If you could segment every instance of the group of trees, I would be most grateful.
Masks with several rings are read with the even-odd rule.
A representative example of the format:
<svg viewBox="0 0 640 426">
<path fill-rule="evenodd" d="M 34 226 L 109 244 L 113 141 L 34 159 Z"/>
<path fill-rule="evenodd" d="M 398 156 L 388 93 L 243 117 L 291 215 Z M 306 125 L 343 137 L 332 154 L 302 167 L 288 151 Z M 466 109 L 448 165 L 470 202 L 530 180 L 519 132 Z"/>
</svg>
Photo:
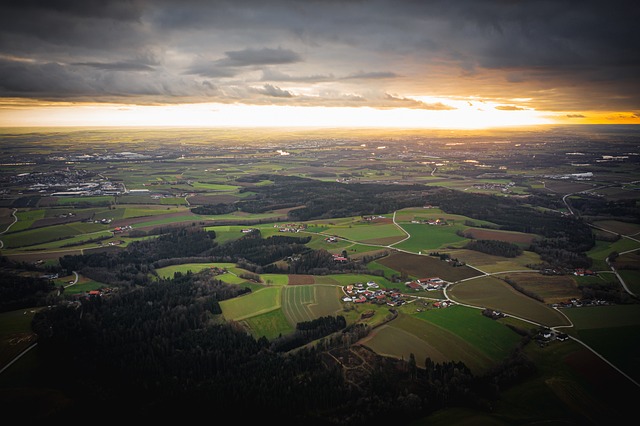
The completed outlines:
<svg viewBox="0 0 640 426">
<path fill-rule="evenodd" d="M 372 353 L 357 379 L 350 377 L 340 364 L 327 364 L 327 355 L 337 348 L 347 349 L 369 331 L 363 324 L 347 327 L 345 317 L 329 316 L 298 324 L 292 338 L 269 341 L 264 338 L 255 339 L 236 323 L 212 320 L 221 313 L 219 301 L 239 295 L 244 290 L 217 280 L 209 270 L 197 274 L 187 273 L 143 287 L 124 288 L 106 297 L 84 299 L 81 305 L 60 305 L 38 312 L 34 318 L 33 327 L 38 334 L 40 363 L 37 377 L 44 383 L 57 383 L 75 403 L 53 414 L 54 418 L 91 415 L 97 407 L 109 407 L 100 418 L 115 420 L 124 416 L 132 420 L 186 420 L 217 412 L 233 412 L 236 420 L 249 421 L 256 412 L 281 417 L 289 424 L 338 425 L 362 425 L 381 420 L 403 421 L 425 415 L 445 406 L 460 405 L 478 408 L 492 405 L 486 395 L 496 395 L 494 381 L 486 377 L 475 377 L 463 363 L 434 363 L 427 360 L 427 369 L 417 367 L 414 356 L 408 360 L 392 359 Z M 307 347 L 301 345 L 325 336 L 319 345 Z"/>
<path fill-rule="evenodd" d="M 330 334 L 345 329 L 347 326 L 346 319 L 341 315 L 336 316 L 323 316 L 310 321 L 301 322 L 296 324 L 296 330 L 292 333 L 288 335 L 279 337 L 271 342 L 271 349 L 276 351 L 285 352 L 304 345 L 313 341 L 329 335 Z"/>
<path fill-rule="evenodd" d="M 380 214 L 386 213 L 403 208 L 423 204 L 426 200 L 426 196 L 430 191 L 429 187 L 422 185 L 409 185 L 367 184 L 357 183 L 347 184 L 303 178 L 292 176 L 269 175 L 252 176 L 251 181 L 271 180 L 273 185 L 253 186 L 244 187 L 241 191 L 249 191 L 255 193 L 254 197 L 238 202 L 237 206 L 243 211 L 258 213 L 279 208 L 303 206 L 290 211 L 289 216 L 295 220 L 308 220 L 315 219 Z"/>
<path fill-rule="evenodd" d="M 523 252 L 522 248 L 515 244 L 503 241 L 493 240 L 470 240 L 464 247 L 468 249 L 482 252 L 488 254 L 510 258 L 518 257 Z"/>
<path fill-rule="evenodd" d="M 4 312 L 47 304 L 47 300 L 54 289 L 54 285 L 52 281 L 45 278 L 30 276 L 22 276 L 12 273 L 3 273 L 0 282 L 0 312 Z"/>
<path fill-rule="evenodd" d="M 489 221 L 500 226 L 500 229 L 537 234 L 542 236 L 531 244 L 529 249 L 539 254 L 547 267 L 578 268 L 590 267 L 591 261 L 584 253 L 594 246 L 595 242 L 591 229 L 583 220 L 565 216 L 552 211 L 539 211 L 526 204 L 530 200 L 521 200 L 484 194 L 464 193 L 448 189 L 441 189 L 432 193 L 431 198 L 431 204 L 437 204 L 444 210 L 450 213 L 460 214 L 476 219 Z"/>
</svg>

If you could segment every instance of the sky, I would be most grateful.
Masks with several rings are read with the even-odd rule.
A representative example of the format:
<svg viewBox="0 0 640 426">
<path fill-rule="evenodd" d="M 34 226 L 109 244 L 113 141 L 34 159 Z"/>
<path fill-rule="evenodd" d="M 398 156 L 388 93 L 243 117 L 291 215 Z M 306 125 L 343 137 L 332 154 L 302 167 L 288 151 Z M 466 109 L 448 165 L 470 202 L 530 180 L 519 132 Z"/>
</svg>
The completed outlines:
<svg viewBox="0 0 640 426">
<path fill-rule="evenodd" d="M 14 0 L 0 5 L 0 127 L 65 126 L 312 126 L 477 128 L 542 124 L 640 124 L 640 7 L 634 1 L 510 0 L 260 0 Z"/>
</svg>

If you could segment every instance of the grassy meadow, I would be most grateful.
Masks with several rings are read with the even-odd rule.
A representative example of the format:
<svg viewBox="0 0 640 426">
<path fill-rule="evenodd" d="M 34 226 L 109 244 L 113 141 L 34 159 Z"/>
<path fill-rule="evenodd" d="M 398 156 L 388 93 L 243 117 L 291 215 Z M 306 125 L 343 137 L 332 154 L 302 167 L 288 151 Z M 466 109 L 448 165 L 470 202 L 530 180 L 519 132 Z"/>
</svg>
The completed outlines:
<svg viewBox="0 0 640 426">
<path fill-rule="evenodd" d="M 379 353 L 399 358 L 408 359 L 410 354 L 414 354 L 417 364 L 424 367 L 427 356 L 435 362 L 462 361 L 476 374 L 482 373 L 505 358 L 520 340 L 520 336 L 500 323 L 480 315 L 480 310 L 458 306 L 453 306 L 445 309 L 433 309 L 411 315 L 401 314 L 396 320 L 375 330 L 372 335 L 363 339 L 362 343 Z"/>
</svg>

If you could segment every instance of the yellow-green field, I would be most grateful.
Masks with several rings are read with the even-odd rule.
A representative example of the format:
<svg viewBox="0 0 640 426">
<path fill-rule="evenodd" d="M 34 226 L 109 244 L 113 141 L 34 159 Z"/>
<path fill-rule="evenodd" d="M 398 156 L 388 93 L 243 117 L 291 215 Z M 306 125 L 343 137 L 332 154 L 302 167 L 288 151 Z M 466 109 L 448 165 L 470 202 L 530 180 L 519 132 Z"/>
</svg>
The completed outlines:
<svg viewBox="0 0 640 426">
<path fill-rule="evenodd" d="M 215 263 L 191 263 L 175 265 L 172 265 L 157 269 L 156 271 L 159 277 L 166 279 L 171 279 L 177 271 L 184 274 L 190 271 L 193 273 L 197 273 L 209 268 L 217 267 L 222 269 L 227 268 L 235 268 L 235 264 L 233 263 L 213 262 Z"/>
<path fill-rule="evenodd" d="M 390 356 L 406 359 L 413 353 L 419 366 L 424 366 L 428 356 L 433 362 L 462 361 L 476 374 L 482 373 L 506 357 L 519 341 L 520 337 L 502 324 L 482 316 L 479 310 L 456 306 L 443 309 L 429 310 L 413 315 L 402 314 L 389 323 L 380 327 L 361 342 L 375 351 Z"/>
<path fill-rule="evenodd" d="M 257 291 L 233 298 L 225 300 L 220 302 L 220 306 L 224 317 L 228 320 L 240 321 L 250 317 L 272 311 L 281 307 L 281 295 L 283 287 L 277 286 L 272 287 L 266 287 Z"/>
<path fill-rule="evenodd" d="M 477 306 L 490 308 L 548 326 L 569 325 L 567 319 L 557 311 L 542 303 L 526 296 L 513 289 L 510 285 L 495 277 L 481 277 L 456 284 L 449 290 L 448 294 L 453 300 Z"/>
<path fill-rule="evenodd" d="M 534 265 L 541 262 L 539 255 L 533 252 L 525 251 L 521 255 L 514 258 L 508 258 L 487 254 L 472 250 L 460 249 L 454 250 L 443 250 L 439 252 L 449 254 L 452 258 L 456 258 L 461 261 L 467 264 L 478 268 L 488 273 L 492 273 L 505 271 L 522 270 L 530 269 L 526 266 L 530 264 Z"/>
</svg>

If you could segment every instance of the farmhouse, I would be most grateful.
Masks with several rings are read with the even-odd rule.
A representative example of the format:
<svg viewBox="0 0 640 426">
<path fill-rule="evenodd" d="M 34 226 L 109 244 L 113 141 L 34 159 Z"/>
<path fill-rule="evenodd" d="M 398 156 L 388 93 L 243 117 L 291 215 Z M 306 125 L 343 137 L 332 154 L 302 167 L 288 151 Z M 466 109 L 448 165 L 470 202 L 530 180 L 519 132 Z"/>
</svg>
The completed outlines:
<svg viewBox="0 0 640 426">
<path fill-rule="evenodd" d="M 574 274 L 574 275 L 579 276 L 591 276 L 596 275 L 596 273 L 590 270 L 586 270 L 582 268 L 575 269 Z"/>
<path fill-rule="evenodd" d="M 416 282 L 415 281 L 411 281 L 411 282 L 406 283 L 406 286 L 411 289 L 418 291 L 422 289 L 422 286 Z"/>
<path fill-rule="evenodd" d="M 429 278 L 422 278 L 415 281 L 415 284 L 421 288 L 429 291 L 442 289 L 442 288 L 445 283 L 445 281 L 438 277 L 431 277 Z M 414 287 L 409 287 L 412 288 Z"/>
</svg>

